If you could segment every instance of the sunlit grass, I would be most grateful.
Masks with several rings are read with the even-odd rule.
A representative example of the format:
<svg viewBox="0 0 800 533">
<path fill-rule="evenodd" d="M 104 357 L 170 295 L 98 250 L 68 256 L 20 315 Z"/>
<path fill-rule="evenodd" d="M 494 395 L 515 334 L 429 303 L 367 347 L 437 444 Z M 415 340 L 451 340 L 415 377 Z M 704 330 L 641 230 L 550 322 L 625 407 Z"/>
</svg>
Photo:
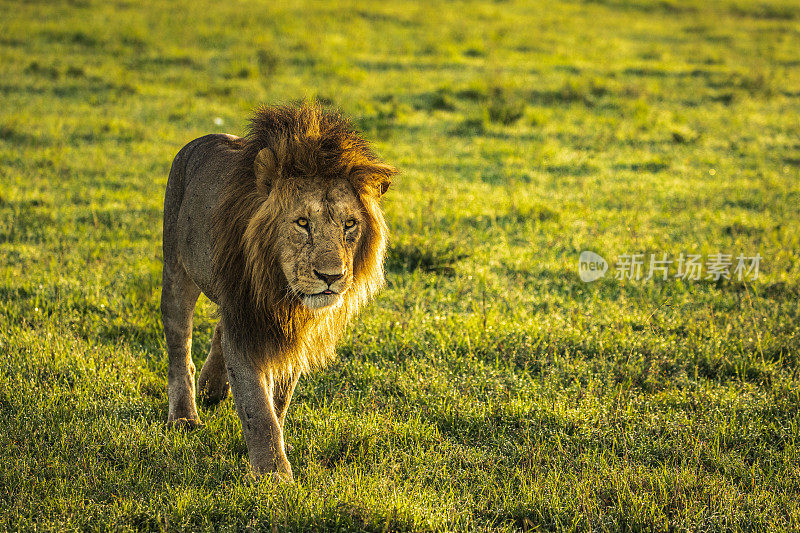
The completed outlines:
<svg viewBox="0 0 800 533">
<path fill-rule="evenodd" d="M 798 332 L 800 316 L 800 91 L 800 5 L 795 2 L 659 1 L 389 3 L 80 2 L 0 3 L 0 461 L 0 529 L 208 529 L 487 530 L 586 529 L 793 530 L 800 527 Z M 200 410 L 207 427 L 192 433 L 166 431 L 166 358 L 159 316 L 161 209 L 169 164 L 183 143 L 215 130 L 241 134 L 255 105 L 314 98 L 351 116 L 383 157 L 403 170 L 383 202 L 391 232 L 386 289 L 355 321 L 340 345 L 338 362 L 301 380 L 286 429 L 297 483 L 287 486 L 252 483 L 247 474 L 246 451 L 232 401 Z M 762 255 L 760 277 L 753 281 L 620 281 L 613 278 L 614 258 L 624 253 L 715 254 Z M 199 369 L 209 347 L 216 309 L 203 298 L 195 316 L 194 356 Z M 608 277 L 589 285 L 578 280 L 577 255 L 588 248 L 613 262 Z"/>
</svg>

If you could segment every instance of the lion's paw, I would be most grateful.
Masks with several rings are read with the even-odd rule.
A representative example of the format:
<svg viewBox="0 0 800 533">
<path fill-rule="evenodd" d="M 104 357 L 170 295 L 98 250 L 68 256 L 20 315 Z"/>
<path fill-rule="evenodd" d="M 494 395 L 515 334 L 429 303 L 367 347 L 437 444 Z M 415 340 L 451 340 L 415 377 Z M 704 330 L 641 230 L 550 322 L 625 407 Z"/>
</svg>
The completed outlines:
<svg viewBox="0 0 800 533">
<path fill-rule="evenodd" d="M 291 465 L 286 461 L 276 466 L 258 468 L 251 463 L 249 477 L 252 482 L 267 482 L 279 484 L 280 483 L 292 483 L 294 480 Z"/>
</svg>

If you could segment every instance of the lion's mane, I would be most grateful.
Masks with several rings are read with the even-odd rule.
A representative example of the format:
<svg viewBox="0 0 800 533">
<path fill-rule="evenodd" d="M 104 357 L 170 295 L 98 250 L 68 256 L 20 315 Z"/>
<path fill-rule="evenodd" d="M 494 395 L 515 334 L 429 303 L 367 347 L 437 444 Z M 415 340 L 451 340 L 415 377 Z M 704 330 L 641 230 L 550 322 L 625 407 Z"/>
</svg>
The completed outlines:
<svg viewBox="0 0 800 533">
<path fill-rule="evenodd" d="M 325 364 L 333 355 L 335 345 L 349 319 L 383 284 L 383 267 L 387 229 L 379 204 L 380 195 L 387 189 L 396 170 L 379 160 L 359 133 L 340 115 L 315 105 L 263 107 L 255 112 L 247 136 L 229 141 L 236 155 L 234 169 L 212 214 L 214 290 L 219 302 L 224 334 L 266 370 L 282 373 L 305 371 Z M 282 239 L 273 222 L 294 198 L 293 191 L 302 186 L 303 179 L 327 180 L 347 178 L 357 193 L 365 221 L 363 233 L 353 261 L 353 282 L 338 308 L 313 311 L 306 309 L 290 289 L 278 261 Z M 275 173 L 267 183 L 261 183 L 254 169 L 256 156 L 265 147 L 272 152 L 276 164 Z"/>
</svg>

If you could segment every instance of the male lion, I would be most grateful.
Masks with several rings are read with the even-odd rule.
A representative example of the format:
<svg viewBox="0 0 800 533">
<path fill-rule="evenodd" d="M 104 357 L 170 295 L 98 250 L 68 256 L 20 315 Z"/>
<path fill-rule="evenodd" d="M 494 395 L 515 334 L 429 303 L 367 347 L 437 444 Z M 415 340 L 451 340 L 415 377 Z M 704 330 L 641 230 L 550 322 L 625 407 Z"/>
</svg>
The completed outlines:
<svg viewBox="0 0 800 533">
<path fill-rule="evenodd" d="M 292 480 L 292 470 L 284 449 L 283 427 L 288 406 L 300 373 L 325 365 L 334 355 L 334 346 L 348 320 L 382 286 L 386 225 L 378 202 L 397 170 L 379 160 L 365 141 L 342 117 L 315 106 L 261 108 L 253 117 L 249 134 L 243 138 L 220 134 L 202 136 L 183 147 L 172 162 L 165 197 L 163 236 L 164 265 L 161 308 L 169 358 L 168 381 L 168 424 L 193 427 L 202 424 L 195 405 L 194 368 L 190 354 L 193 312 L 200 292 L 219 305 L 220 320 L 215 329 L 210 351 L 199 378 L 199 393 L 211 402 L 226 398 L 230 386 L 241 422 L 252 471 L 258 477 L 274 471 L 281 479 Z"/>
</svg>

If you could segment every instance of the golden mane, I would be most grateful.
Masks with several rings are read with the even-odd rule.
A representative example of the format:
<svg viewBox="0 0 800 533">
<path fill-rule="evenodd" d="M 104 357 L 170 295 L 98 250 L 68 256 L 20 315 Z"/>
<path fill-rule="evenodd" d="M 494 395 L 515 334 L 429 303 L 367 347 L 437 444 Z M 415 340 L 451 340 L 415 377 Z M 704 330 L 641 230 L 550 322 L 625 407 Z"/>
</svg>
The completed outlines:
<svg viewBox="0 0 800 533">
<path fill-rule="evenodd" d="M 387 228 L 379 205 L 380 196 L 386 191 L 396 170 L 378 159 L 361 135 L 342 116 L 314 105 L 295 106 L 264 107 L 256 111 L 247 136 L 229 141 L 236 155 L 233 171 L 212 214 L 214 290 L 217 296 L 224 330 L 229 339 L 248 353 L 264 368 L 278 373 L 304 371 L 324 364 L 333 354 L 333 348 L 349 319 L 382 285 Z M 356 191 L 365 221 L 364 230 L 353 261 L 353 284 L 343 296 L 343 304 L 334 310 L 309 311 L 290 289 L 277 260 L 281 240 L 272 223 L 292 201 L 292 191 L 302 186 L 304 180 L 331 180 L 345 177 Z M 255 158 L 265 147 L 271 151 L 275 161 L 275 175 L 265 183 L 255 173 Z"/>
</svg>

